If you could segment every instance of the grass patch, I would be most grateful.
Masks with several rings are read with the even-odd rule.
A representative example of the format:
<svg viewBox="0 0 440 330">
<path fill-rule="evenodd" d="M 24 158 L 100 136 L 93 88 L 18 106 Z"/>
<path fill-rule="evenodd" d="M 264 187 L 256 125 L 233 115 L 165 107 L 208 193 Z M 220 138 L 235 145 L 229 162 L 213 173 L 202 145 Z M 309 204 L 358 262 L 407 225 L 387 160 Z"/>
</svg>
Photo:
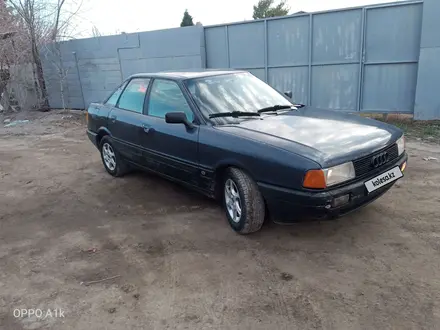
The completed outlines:
<svg viewBox="0 0 440 330">
<path fill-rule="evenodd" d="M 394 125 L 398 127 L 404 131 L 406 136 L 410 138 L 412 137 L 418 139 L 439 143 L 440 144 L 440 120 L 430 121 L 416 121 L 412 119 L 407 118 L 403 119 L 399 118 L 383 118 L 377 117 L 374 119 L 381 121 Z"/>
</svg>

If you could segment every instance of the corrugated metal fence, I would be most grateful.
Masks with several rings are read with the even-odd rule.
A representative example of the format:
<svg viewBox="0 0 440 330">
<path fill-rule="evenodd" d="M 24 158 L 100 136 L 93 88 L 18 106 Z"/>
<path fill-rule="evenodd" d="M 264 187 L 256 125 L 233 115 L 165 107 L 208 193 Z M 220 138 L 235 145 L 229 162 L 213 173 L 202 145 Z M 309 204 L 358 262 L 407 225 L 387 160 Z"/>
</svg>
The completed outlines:
<svg viewBox="0 0 440 330">
<path fill-rule="evenodd" d="M 347 111 L 388 112 L 413 113 L 417 78 L 417 66 L 419 54 L 423 3 L 417 1 L 410 3 L 397 3 L 325 12 L 208 27 L 205 28 L 205 34 L 207 57 L 207 67 L 212 68 L 222 67 L 246 69 L 281 91 L 292 90 L 295 101 L 319 107 Z"/>
<path fill-rule="evenodd" d="M 84 108 L 91 102 L 103 99 L 128 75 L 139 72 L 196 68 L 233 68 L 246 69 L 281 91 L 292 90 L 295 101 L 318 107 L 349 111 L 414 113 L 424 1 L 406 1 L 401 2 L 252 21 L 205 27 L 199 26 L 69 41 L 60 44 L 64 77 L 63 86 L 67 107 Z M 44 70 L 52 107 L 61 107 L 59 71 L 54 63 L 60 62 L 51 50 L 44 59 Z"/>
</svg>

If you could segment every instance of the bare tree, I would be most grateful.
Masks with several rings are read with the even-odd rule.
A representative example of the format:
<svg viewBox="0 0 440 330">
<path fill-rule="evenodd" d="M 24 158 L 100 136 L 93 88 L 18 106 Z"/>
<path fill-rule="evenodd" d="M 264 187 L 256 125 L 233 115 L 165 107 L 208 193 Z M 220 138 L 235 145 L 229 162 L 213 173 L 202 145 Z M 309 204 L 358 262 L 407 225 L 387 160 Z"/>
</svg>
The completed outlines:
<svg viewBox="0 0 440 330">
<path fill-rule="evenodd" d="M 96 26 L 93 26 L 92 29 L 92 36 L 95 37 L 101 37 L 102 35 Z"/>
<path fill-rule="evenodd" d="M 43 3 L 36 0 L 9 0 L 9 2 L 12 6 L 17 16 L 20 17 L 26 29 L 27 35 L 30 45 L 31 53 L 33 62 L 36 68 L 36 73 L 40 94 L 39 96 L 41 109 L 47 111 L 49 108 L 48 96 L 43 73 L 43 68 L 40 55 L 39 46 L 46 36 L 48 28 L 46 19 L 47 11 L 47 7 L 45 7 Z"/>
<path fill-rule="evenodd" d="M 9 98 L 7 91 L 7 86 L 9 82 L 11 74 L 10 73 L 10 61 L 9 56 L 6 55 L 6 47 L 8 39 L 14 36 L 15 32 L 4 32 L 0 34 L 0 110 L 6 109 L 7 112 L 10 109 Z M 0 16 L 0 20 L 4 18 Z"/>
<path fill-rule="evenodd" d="M 12 11 L 6 4 L 5 0 L 0 0 L 0 104 L 2 109 L 11 110 L 16 110 L 14 106 L 10 103 L 10 97 L 7 85 L 12 82 L 17 83 L 14 79 L 14 72 L 16 68 L 24 63 L 29 62 L 29 56 L 30 54 L 24 26 L 17 20 Z M 27 88 L 21 88 L 22 91 L 27 92 Z"/>
<path fill-rule="evenodd" d="M 59 76 L 61 99 L 65 108 L 64 84 L 64 80 L 67 74 L 63 67 L 63 63 L 61 55 L 61 47 L 60 42 L 70 38 L 69 33 L 70 33 L 73 19 L 80 9 L 82 3 L 77 4 L 76 0 L 8 0 L 12 7 L 15 15 L 20 18 L 27 34 L 30 50 L 31 48 L 32 61 L 35 65 L 35 73 L 39 89 L 40 109 L 44 111 L 49 109 L 48 95 L 43 71 L 42 58 L 42 49 L 54 54 L 50 56 Z M 48 44 L 52 44 L 49 48 Z"/>
<path fill-rule="evenodd" d="M 13 29 L 11 15 L 6 6 L 5 2 L 0 0 L 0 101 L 3 94 L 9 81 L 10 77 L 10 63 L 11 61 L 10 56 L 10 52 L 8 52 L 9 40 L 17 33 L 10 30 Z"/>
</svg>

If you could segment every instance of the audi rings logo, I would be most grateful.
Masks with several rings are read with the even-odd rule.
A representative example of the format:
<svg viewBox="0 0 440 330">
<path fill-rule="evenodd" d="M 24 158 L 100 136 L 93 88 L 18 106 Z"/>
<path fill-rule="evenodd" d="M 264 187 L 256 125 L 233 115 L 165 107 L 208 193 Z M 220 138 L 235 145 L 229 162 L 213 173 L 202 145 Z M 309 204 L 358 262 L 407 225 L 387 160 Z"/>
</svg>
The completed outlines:
<svg viewBox="0 0 440 330">
<path fill-rule="evenodd" d="M 387 152 L 384 152 L 372 157 L 371 165 L 375 168 L 379 167 L 388 162 L 389 158 L 389 156 Z"/>
</svg>

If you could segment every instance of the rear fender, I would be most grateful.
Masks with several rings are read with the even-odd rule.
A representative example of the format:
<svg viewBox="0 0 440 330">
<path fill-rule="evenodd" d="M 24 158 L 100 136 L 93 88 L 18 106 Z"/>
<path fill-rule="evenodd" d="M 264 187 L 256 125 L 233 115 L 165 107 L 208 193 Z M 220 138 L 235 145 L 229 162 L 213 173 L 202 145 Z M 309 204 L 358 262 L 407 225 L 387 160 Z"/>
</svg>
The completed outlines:
<svg viewBox="0 0 440 330">
<path fill-rule="evenodd" d="M 112 137 L 112 135 L 108 128 L 101 126 L 98 130 L 96 138 L 97 140 L 97 145 L 99 149 L 100 143 L 100 142 L 103 136 L 108 136 Z"/>
</svg>

